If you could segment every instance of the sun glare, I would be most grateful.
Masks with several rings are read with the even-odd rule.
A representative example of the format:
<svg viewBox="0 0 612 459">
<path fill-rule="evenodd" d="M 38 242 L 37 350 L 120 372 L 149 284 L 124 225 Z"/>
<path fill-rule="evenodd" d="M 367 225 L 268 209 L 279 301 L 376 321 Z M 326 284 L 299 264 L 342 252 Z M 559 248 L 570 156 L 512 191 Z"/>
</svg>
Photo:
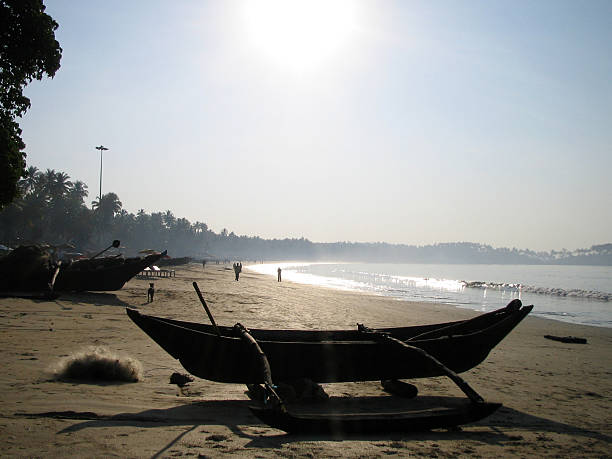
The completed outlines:
<svg viewBox="0 0 612 459">
<path fill-rule="evenodd" d="M 356 27 L 356 2 L 348 0 L 250 0 L 245 5 L 246 35 L 250 45 L 263 55 L 281 65 L 294 70 L 305 70 L 317 67 L 345 48 L 354 34 Z"/>
</svg>

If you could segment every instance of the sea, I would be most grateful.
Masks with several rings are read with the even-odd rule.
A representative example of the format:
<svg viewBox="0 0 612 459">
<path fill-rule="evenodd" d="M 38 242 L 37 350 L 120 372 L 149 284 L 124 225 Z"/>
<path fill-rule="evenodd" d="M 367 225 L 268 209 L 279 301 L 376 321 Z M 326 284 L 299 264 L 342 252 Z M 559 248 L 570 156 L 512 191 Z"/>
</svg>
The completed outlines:
<svg viewBox="0 0 612 459">
<path fill-rule="evenodd" d="M 376 294 L 407 301 L 444 303 L 458 307 L 487 312 L 504 306 L 510 301 L 518 297 L 525 305 L 534 304 L 532 315 L 570 323 L 612 328 L 612 266 L 518 265 L 446 264 L 326 263 L 284 263 L 272 264 L 267 263 L 248 265 L 249 269 L 265 274 L 276 276 L 278 267 L 282 268 L 282 279 L 305 284 L 316 285 L 336 289 Z"/>
</svg>

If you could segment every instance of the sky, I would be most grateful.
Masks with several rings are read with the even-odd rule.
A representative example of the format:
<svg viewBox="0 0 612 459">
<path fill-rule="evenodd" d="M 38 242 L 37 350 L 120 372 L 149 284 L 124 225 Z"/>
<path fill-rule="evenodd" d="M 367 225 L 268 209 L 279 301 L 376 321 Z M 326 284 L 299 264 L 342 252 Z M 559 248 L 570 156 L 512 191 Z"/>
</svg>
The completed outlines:
<svg viewBox="0 0 612 459">
<path fill-rule="evenodd" d="M 76 2 L 72 0 L 45 0 L 47 11 L 60 25 L 55 34 L 64 52 L 55 78 L 32 82 L 25 91 L 33 106 L 21 121 L 28 165 L 62 171 L 89 186 L 88 204 L 99 196 L 100 154 L 94 146 L 107 146 L 103 156 L 102 193 L 116 192 L 128 212 L 171 210 L 176 216 L 207 223 L 212 230 L 266 238 L 304 237 L 316 242 L 387 242 L 419 245 L 465 241 L 537 250 L 581 248 L 612 241 L 612 1 L 599 1 L 422 1 L 314 0 L 132 1 Z"/>
</svg>

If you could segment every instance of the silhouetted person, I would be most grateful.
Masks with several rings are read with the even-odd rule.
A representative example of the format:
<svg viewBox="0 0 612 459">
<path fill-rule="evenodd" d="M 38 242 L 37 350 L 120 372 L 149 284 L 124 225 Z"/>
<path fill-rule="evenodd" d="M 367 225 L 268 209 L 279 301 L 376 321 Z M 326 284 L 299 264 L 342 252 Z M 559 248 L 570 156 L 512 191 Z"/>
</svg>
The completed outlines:
<svg viewBox="0 0 612 459">
<path fill-rule="evenodd" d="M 155 290 L 154 289 L 154 283 L 149 283 L 150 287 L 148 288 L 147 295 L 147 302 L 149 303 L 153 302 Z"/>
<path fill-rule="evenodd" d="M 233 266 L 233 268 L 235 272 L 235 280 L 237 281 L 239 280 L 239 276 L 241 271 L 241 265 L 237 263 L 234 263 Z"/>
<path fill-rule="evenodd" d="M 203 265 L 203 269 L 205 269 L 206 264 L 206 260 L 203 260 L 202 265 Z"/>
<path fill-rule="evenodd" d="M 278 277 L 278 282 L 281 282 L 281 273 L 282 271 L 280 267 L 277 269 Z"/>
</svg>

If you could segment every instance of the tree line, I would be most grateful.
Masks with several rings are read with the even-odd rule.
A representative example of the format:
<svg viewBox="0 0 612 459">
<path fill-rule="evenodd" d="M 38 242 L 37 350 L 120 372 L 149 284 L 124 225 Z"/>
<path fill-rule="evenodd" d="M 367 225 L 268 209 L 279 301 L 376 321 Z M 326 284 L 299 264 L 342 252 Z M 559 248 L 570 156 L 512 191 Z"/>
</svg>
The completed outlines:
<svg viewBox="0 0 612 459">
<path fill-rule="evenodd" d="M 421 246 L 383 243 L 354 243 L 350 242 L 316 243 L 304 238 L 266 239 L 255 236 L 240 236 L 225 229 L 216 234 L 205 223 L 175 216 L 171 210 L 148 213 L 141 209 L 135 214 L 125 210 L 117 194 L 110 192 L 93 201 L 91 209 L 86 206 L 85 199 L 88 195 L 88 186 L 80 180 L 72 181 L 66 173 L 49 169 L 42 171 L 30 165 L 25 177 L 18 181 L 19 197 L 0 212 L 0 242 L 7 246 L 43 243 L 57 246 L 68 243 L 80 252 L 92 252 L 107 246 L 114 239 L 121 240 L 124 253 L 133 255 L 144 249 L 165 250 L 173 257 L 190 256 L 197 259 L 340 261 L 360 261 L 398 263 L 474 263 L 497 264 L 575 264 L 612 265 L 612 244 L 595 245 L 588 249 L 537 252 L 525 249 L 495 248 L 489 245 L 467 242 L 445 243 Z"/>
<path fill-rule="evenodd" d="M 166 250 L 174 257 L 191 256 L 196 258 L 223 259 L 282 259 L 289 254 L 306 255 L 312 243 L 304 239 L 265 240 L 258 237 L 238 236 L 224 228 L 219 234 L 209 229 L 207 224 L 199 221 L 192 223 L 188 219 L 175 216 L 171 210 L 148 213 L 141 209 L 135 214 L 124 209 L 119 197 L 112 191 L 93 201 L 91 209 L 86 206 L 85 199 L 89 194 L 87 185 L 79 180 L 74 181 L 64 172 L 49 169 L 42 171 L 31 165 L 26 171 L 25 177 L 17 181 L 18 197 L 0 212 L 0 243 L 8 247 L 32 244 L 48 244 L 54 246 L 71 245 L 80 252 L 91 252 L 108 245 L 113 239 L 119 239 L 126 254 L 133 255 L 144 249 Z"/>
</svg>

